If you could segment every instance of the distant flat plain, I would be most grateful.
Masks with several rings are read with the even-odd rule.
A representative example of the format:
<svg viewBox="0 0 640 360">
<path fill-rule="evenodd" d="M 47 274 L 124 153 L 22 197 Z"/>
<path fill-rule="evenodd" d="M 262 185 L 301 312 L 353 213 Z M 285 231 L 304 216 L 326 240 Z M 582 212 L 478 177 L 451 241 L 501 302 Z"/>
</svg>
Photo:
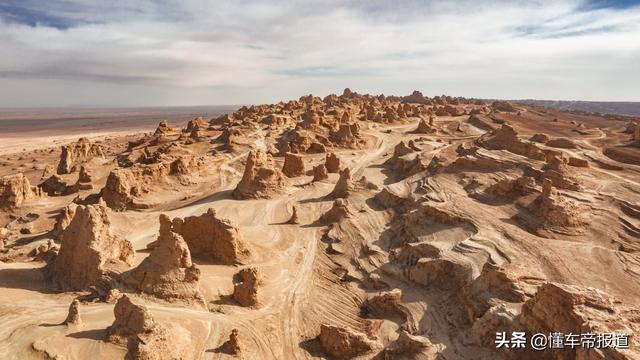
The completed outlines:
<svg viewBox="0 0 640 360">
<path fill-rule="evenodd" d="M 116 135 L 153 130 L 159 122 L 166 119 L 172 127 L 180 127 L 193 118 L 200 116 L 207 120 L 211 118 L 238 109 L 238 105 L 224 105 L 222 106 L 173 107 L 125 108 L 45 108 L 23 109 L 0 109 L 0 154 L 22 151 L 26 149 L 37 149 L 75 140 L 81 136 L 94 137 Z"/>
</svg>

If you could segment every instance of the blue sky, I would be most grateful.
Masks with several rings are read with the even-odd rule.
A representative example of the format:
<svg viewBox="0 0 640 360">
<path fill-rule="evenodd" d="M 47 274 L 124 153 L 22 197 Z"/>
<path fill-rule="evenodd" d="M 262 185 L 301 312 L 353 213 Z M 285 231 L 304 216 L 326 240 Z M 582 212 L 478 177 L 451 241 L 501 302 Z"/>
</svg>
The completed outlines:
<svg viewBox="0 0 640 360">
<path fill-rule="evenodd" d="M 312 93 L 323 96 L 349 87 L 358 92 L 405 94 L 416 88 L 429 95 L 446 94 L 474 97 L 640 101 L 640 1 L 581 0 L 487 1 L 400 0 L 392 1 L 359 0 L 295 1 L 114 0 L 109 2 L 82 0 L 0 0 L 0 107 L 61 106 L 136 106 L 229 104 L 273 102 Z"/>
</svg>

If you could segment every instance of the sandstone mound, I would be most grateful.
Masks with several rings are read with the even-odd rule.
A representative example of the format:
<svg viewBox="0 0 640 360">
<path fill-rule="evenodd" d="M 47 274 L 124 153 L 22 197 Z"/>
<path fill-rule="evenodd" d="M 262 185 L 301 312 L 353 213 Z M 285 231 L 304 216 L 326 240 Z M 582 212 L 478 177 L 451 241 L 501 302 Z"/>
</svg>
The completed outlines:
<svg viewBox="0 0 640 360">
<path fill-rule="evenodd" d="M 314 167 L 313 168 L 313 180 L 314 182 L 323 180 L 328 179 L 328 173 L 326 168 L 324 164 L 320 164 Z"/>
<path fill-rule="evenodd" d="M 165 228 L 161 228 L 161 232 L 157 242 L 157 246 L 151 252 L 137 267 L 123 274 L 122 279 L 126 285 L 138 291 L 167 300 L 182 300 L 203 302 L 199 289 L 200 270 L 191 262 L 191 255 L 187 244 L 181 236 Z"/>
<path fill-rule="evenodd" d="M 321 326 L 319 338 L 320 342 L 327 353 L 338 358 L 349 358 L 367 353 L 378 347 L 378 344 L 371 340 L 364 334 L 358 332 L 346 327 L 341 327 L 323 324 Z"/>
<path fill-rule="evenodd" d="M 172 132 L 173 130 L 169 125 L 168 121 L 166 120 L 162 120 L 158 125 L 155 131 L 154 132 L 154 136 L 161 136 L 166 135 Z"/>
<path fill-rule="evenodd" d="M 505 150 L 534 159 L 541 160 L 545 159 L 545 152 L 533 144 L 524 142 L 519 139 L 516 131 L 509 124 L 503 124 L 501 128 L 481 137 L 477 140 L 480 145 L 491 150 Z"/>
<path fill-rule="evenodd" d="M 550 139 L 550 138 L 547 134 L 541 133 L 535 133 L 530 139 L 531 141 L 541 143 L 547 143 Z"/>
<path fill-rule="evenodd" d="M 535 191 L 536 185 L 534 177 L 523 176 L 515 179 L 503 179 L 498 181 L 487 189 L 487 192 L 498 196 L 506 198 L 517 197 L 524 195 L 529 194 Z"/>
<path fill-rule="evenodd" d="M 420 121 L 414 133 L 423 134 L 431 134 L 436 132 L 436 130 L 434 127 L 434 120 L 431 116 L 428 121 L 424 119 L 420 119 Z"/>
<path fill-rule="evenodd" d="M 325 166 L 327 170 L 328 173 L 338 173 L 340 170 L 341 164 L 340 160 L 335 153 L 330 153 L 326 155 Z"/>
<path fill-rule="evenodd" d="M 73 203 L 63 208 L 60 212 L 56 217 L 56 221 L 52 230 L 51 235 L 53 239 L 59 242 L 62 234 L 67 227 L 71 222 L 74 217 L 77 205 Z"/>
<path fill-rule="evenodd" d="M 77 143 L 72 143 L 62 147 L 62 151 L 57 169 L 57 174 L 65 174 L 73 172 L 83 163 L 96 157 L 104 157 L 103 149 L 100 145 L 92 143 L 88 138 L 80 138 Z"/>
<path fill-rule="evenodd" d="M 327 223 L 335 223 L 340 221 L 343 219 L 350 217 L 352 213 L 347 204 L 346 200 L 340 198 L 335 200 L 333 204 L 331 209 L 324 214 L 322 216 L 321 220 Z"/>
<path fill-rule="evenodd" d="M 82 321 L 80 315 L 79 308 L 80 302 L 76 299 L 74 300 L 73 300 L 69 307 L 67 318 L 65 319 L 64 324 L 67 325 L 81 326 L 82 325 Z"/>
<path fill-rule="evenodd" d="M 378 293 L 367 298 L 363 304 L 363 308 L 365 309 L 367 314 L 382 318 L 391 317 L 389 316 L 399 315 L 402 311 L 400 307 L 402 295 L 402 290 L 397 288 L 392 290 Z"/>
<path fill-rule="evenodd" d="M 300 176 L 305 174 L 305 167 L 303 158 L 301 156 L 289 153 L 286 153 L 285 156 L 284 164 L 282 169 L 282 173 L 288 177 L 295 177 Z"/>
<path fill-rule="evenodd" d="M 21 173 L 4 176 L 0 179 L 0 209 L 10 209 L 20 207 L 25 201 L 39 196 L 39 189 L 31 187 L 29 180 Z"/>
<path fill-rule="evenodd" d="M 246 262 L 250 256 L 250 252 L 247 244 L 237 227 L 232 224 L 229 220 L 223 219 L 219 219 L 216 215 L 215 210 L 209 209 L 207 212 L 199 216 L 191 216 L 183 219 L 179 218 L 173 219 L 171 226 L 171 231 L 182 236 L 188 245 L 191 253 L 195 256 L 201 256 L 227 264 L 238 264 Z"/>
<path fill-rule="evenodd" d="M 115 321 L 107 330 L 107 340 L 118 345 L 126 345 L 127 349 L 126 359 L 139 360 L 166 359 L 186 359 L 194 357 L 198 349 L 193 349 L 191 337 L 187 330 L 179 326 L 161 324 L 156 322 L 146 307 L 135 304 L 124 294 L 117 302 L 114 308 Z"/>
<path fill-rule="evenodd" d="M 355 186 L 353 182 L 351 177 L 351 173 L 349 168 L 345 168 L 339 172 L 339 178 L 333 190 L 330 195 L 337 198 L 344 198 L 348 197 L 351 192 L 353 192 Z"/>
<path fill-rule="evenodd" d="M 258 294 L 259 290 L 258 289 L 262 282 L 257 268 L 244 268 L 233 276 L 234 287 L 233 298 L 241 305 L 247 307 L 255 307 L 260 305 L 260 300 Z"/>
<path fill-rule="evenodd" d="M 542 189 L 542 194 L 529 206 L 529 210 L 541 217 L 545 225 L 563 227 L 579 227 L 584 225 L 583 210 L 574 203 L 564 198 L 554 189 L 551 180 L 544 179 Z"/>
<path fill-rule="evenodd" d="M 50 275 L 54 284 L 63 290 L 82 290 L 97 284 L 104 278 L 106 271 L 106 264 L 114 262 L 123 262 L 128 264 L 133 260 L 134 252 L 132 245 L 128 241 L 113 234 L 110 228 L 110 222 L 105 204 L 77 206 L 73 219 L 62 233 L 60 250 L 50 267 Z"/>
<path fill-rule="evenodd" d="M 543 168 L 543 172 L 541 176 L 541 181 L 550 180 L 553 185 L 557 188 L 578 191 L 576 190 L 581 190 L 581 186 L 573 172 L 569 167 L 570 158 L 558 154 L 550 153 L 547 156 L 547 162 Z M 579 163 L 579 159 L 574 160 L 574 165 L 578 161 Z"/>
<path fill-rule="evenodd" d="M 494 101 L 491 105 L 491 107 L 494 111 L 499 112 L 515 112 L 519 111 L 512 103 L 505 101 Z"/>
<path fill-rule="evenodd" d="M 393 359 L 397 357 L 402 358 L 411 358 L 417 354 L 433 347 L 433 345 L 429 339 L 422 336 L 412 335 L 404 330 L 400 330 L 399 335 L 396 341 L 389 345 L 389 347 L 385 350 L 385 354 L 389 355 Z M 437 358 L 436 354 L 432 355 Z"/>
<path fill-rule="evenodd" d="M 282 192 L 286 185 L 283 173 L 275 167 L 272 156 L 261 151 L 252 151 L 248 155 L 243 176 L 233 192 L 234 198 L 238 199 L 261 198 L 269 198 L 278 193 Z"/>
<path fill-rule="evenodd" d="M 229 338 L 220 348 L 221 351 L 227 354 L 233 355 L 237 355 L 241 353 L 241 348 L 238 336 L 238 330 L 236 329 L 232 329 L 231 334 L 230 332 Z"/>
</svg>

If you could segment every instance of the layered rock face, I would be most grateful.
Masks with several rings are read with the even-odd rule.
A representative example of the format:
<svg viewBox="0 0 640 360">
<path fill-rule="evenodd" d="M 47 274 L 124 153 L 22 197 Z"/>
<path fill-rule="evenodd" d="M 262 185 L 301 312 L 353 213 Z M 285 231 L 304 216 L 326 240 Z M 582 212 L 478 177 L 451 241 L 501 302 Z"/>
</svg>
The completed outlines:
<svg viewBox="0 0 640 360">
<path fill-rule="evenodd" d="M 29 180 L 21 173 L 5 176 L 0 179 L 0 209 L 12 209 L 20 206 L 27 200 L 34 198 L 38 196 L 38 190 L 31 187 Z"/>
<path fill-rule="evenodd" d="M 182 359 L 190 359 L 196 356 L 197 350 L 193 348 L 191 337 L 187 330 L 179 326 L 171 324 L 164 324 L 156 322 L 147 308 L 133 303 L 128 296 L 124 295 L 117 302 L 114 308 L 115 321 L 107 330 L 107 341 L 127 347 L 126 359 L 137 360 Z"/>
<path fill-rule="evenodd" d="M 199 289 L 200 270 L 191 262 L 191 255 L 187 244 L 181 236 L 173 232 L 165 226 L 161 226 L 161 230 L 156 246 L 140 265 L 122 275 L 123 282 L 136 290 L 167 300 L 203 301 Z"/>
<path fill-rule="evenodd" d="M 234 287 L 233 298 L 243 306 L 250 307 L 254 307 L 259 306 L 260 302 L 258 294 L 258 288 L 261 283 L 261 279 L 257 268 L 246 268 L 235 274 L 233 279 L 234 283 Z"/>
<path fill-rule="evenodd" d="M 101 146 L 93 143 L 88 138 L 81 138 L 76 142 L 62 147 L 62 152 L 60 156 L 60 160 L 58 164 L 57 171 L 58 174 L 65 174 L 73 172 L 83 163 L 96 157 L 105 157 Z"/>
<path fill-rule="evenodd" d="M 219 219 L 213 209 L 209 209 L 207 212 L 199 216 L 191 216 L 183 219 L 179 218 L 173 219 L 171 226 L 171 231 L 181 236 L 187 243 L 191 252 L 194 256 L 201 256 L 227 264 L 238 264 L 243 263 L 248 260 L 250 256 L 250 252 L 247 245 L 238 228 L 232 224 L 229 220 L 223 219 Z"/>
<path fill-rule="evenodd" d="M 251 151 L 248 156 L 243 176 L 233 192 L 234 198 L 238 199 L 261 198 L 269 198 L 283 190 L 286 185 L 285 178 L 282 172 L 275 167 L 272 156 L 261 151 Z"/>
<path fill-rule="evenodd" d="M 338 358 L 349 358 L 363 354 L 375 349 L 378 345 L 373 341 L 367 338 L 365 334 L 358 332 L 349 328 L 340 327 L 326 324 L 322 324 L 321 326 L 319 338 L 320 342 L 327 353 Z"/>
<path fill-rule="evenodd" d="M 54 284 L 63 290 L 82 290 L 96 284 L 102 280 L 106 274 L 105 265 L 109 262 L 120 262 L 129 263 L 133 260 L 134 250 L 130 242 L 113 234 L 110 228 L 110 222 L 105 204 L 77 206 L 73 219 L 62 233 L 60 250 L 50 267 L 50 275 Z"/>
</svg>

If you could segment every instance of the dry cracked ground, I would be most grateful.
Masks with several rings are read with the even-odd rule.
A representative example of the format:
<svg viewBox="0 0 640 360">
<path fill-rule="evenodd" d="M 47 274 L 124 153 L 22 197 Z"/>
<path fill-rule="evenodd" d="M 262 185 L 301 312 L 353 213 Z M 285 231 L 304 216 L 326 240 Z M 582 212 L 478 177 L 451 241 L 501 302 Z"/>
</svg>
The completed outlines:
<svg viewBox="0 0 640 360">
<path fill-rule="evenodd" d="M 0 352 L 2 359 L 301 359 L 324 358 L 401 359 L 639 359 L 640 350 L 640 126 L 630 118 L 589 113 L 563 112 L 498 101 L 490 102 L 445 96 L 429 98 L 416 91 L 407 97 L 361 95 L 346 89 L 342 95 L 307 96 L 284 103 L 246 107 L 208 121 L 197 118 L 181 129 L 163 121 L 153 133 L 81 139 L 60 148 L 41 148 L 3 158 L 0 198 Z M 495 349 L 496 331 L 546 332 L 628 332 L 631 349 L 570 349 L 533 352 L 529 349 Z M 17 173 L 12 166 L 30 160 L 37 165 Z"/>
</svg>

